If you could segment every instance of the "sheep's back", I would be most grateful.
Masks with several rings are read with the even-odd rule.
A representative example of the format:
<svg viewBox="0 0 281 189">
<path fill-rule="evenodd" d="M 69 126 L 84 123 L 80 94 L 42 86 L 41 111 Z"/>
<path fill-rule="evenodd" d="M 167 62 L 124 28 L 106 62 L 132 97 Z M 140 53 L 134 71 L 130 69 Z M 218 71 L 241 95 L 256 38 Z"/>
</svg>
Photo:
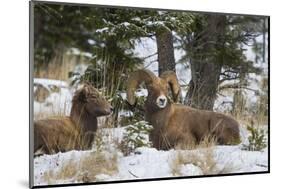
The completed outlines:
<svg viewBox="0 0 281 189">
<path fill-rule="evenodd" d="M 189 140 L 195 140 L 195 142 L 199 142 L 206 137 L 214 137 L 218 139 L 220 144 L 236 144 L 240 142 L 239 127 L 239 123 L 234 119 L 230 116 L 215 112 L 211 111 L 201 110 L 192 108 L 184 105 L 174 104 L 172 109 L 174 110 L 170 114 L 170 118 L 167 132 L 176 134 L 180 136 L 189 142 L 193 142 Z"/>
<path fill-rule="evenodd" d="M 46 119 L 42 120 L 39 120 L 34 123 L 34 152 L 36 152 L 36 150 L 41 149 L 46 153 L 50 154 L 53 153 L 68 151 L 69 149 L 73 149 L 77 148 L 77 141 L 79 133 L 74 124 L 69 117 L 55 117 Z"/>
</svg>

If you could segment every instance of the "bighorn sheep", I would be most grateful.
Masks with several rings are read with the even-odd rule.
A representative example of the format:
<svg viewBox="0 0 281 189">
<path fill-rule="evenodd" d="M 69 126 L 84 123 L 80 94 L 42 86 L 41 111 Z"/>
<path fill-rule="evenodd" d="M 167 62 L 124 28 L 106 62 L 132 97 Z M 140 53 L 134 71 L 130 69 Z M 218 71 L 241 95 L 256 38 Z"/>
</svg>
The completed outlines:
<svg viewBox="0 0 281 189">
<path fill-rule="evenodd" d="M 219 144 L 236 144 L 240 142 L 239 125 L 237 121 L 230 117 L 216 112 L 195 109 L 184 105 L 174 103 L 168 98 L 169 87 L 171 88 L 172 96 L 175 103 L 180 95 L 180 87 L 175 73 L 171 71 L 166 71 L 159 77 L 155 76 L 150 70 L 138 70 L 129 76 L 127 88 L 127 100 L 130 105 L 135 105 L 136 102 L 134 93 L 141 83 L 144 82 L 148 92 L 147 99 L 144 106 L 145 112 L 145 120 L 149 122 L 154 128 L 150 135 L 150 138 L 155 148 L 165 150 L 176 147 L 180 147 L 197 144 L 199 143 L 207 137 L 211 137 L 216 139 L 215 141 Z"/>
<path fill-rule="evenodd" d="M 34 124 L 34 153 L 37 155 L 44 153 L 49 154 L 68 151 L 73 149 L 80 150 L 88 149 L 90 148 L 94 138 L 94 135 L 97 129 L 97 117 L 102 116 L 109 115 L 112 111 L 112 107 L 99 93 L 95 88 L 87 84 L 86 84 L 79 90 L 77 90 L 72 100 L 72 106 L 71 110 L 70 117 L 53 117 L 41 120 L 36 121 Z"/>
</svg>

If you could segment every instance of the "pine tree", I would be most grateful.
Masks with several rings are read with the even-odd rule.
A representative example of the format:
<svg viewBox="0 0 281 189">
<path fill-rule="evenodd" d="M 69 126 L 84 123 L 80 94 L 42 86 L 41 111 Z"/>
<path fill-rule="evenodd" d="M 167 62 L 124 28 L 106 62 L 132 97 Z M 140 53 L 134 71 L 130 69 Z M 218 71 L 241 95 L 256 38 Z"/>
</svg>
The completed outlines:
<svg viewBox="0 0 281 189">
<path fill-rule="evenodd" d="M 249 73 L 259 73 L 260 69 L 254 66 L 252 62 L 248 60 L 244 54 L 244 46 L 253 42 L 259 31 L 252 25 L 261 22 L 262 18 L 257 17 L 237 16 L 232 16 L 209 14 L 195 14 L 196 18 L 192 27 L 192 33 L 181 33 L 182 45 L 180 46 L 186 50 L 186 56 L 180 61 L 189 61 L 190 63 L 192 78 L 189 84 L 189 89 L 184 103 L 200 109 L 212 110 L 218 91 L 228 88 L 240 88 L 247 87 L 248 83 L 246 79 L 242 79 Z M 224 86 L 225 81 L 238 80 L 244 80 L 235 84 L 225 84 Z"/>
</svg>

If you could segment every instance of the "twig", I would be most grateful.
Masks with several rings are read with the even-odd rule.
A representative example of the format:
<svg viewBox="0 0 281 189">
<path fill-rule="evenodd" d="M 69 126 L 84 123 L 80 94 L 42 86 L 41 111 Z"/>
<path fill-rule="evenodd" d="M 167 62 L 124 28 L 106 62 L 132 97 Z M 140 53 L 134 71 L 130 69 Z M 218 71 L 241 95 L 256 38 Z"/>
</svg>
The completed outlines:
<svg viewBox="0 0 281 189">
<path fill-rule="evenodd" d="M 129 170 L 128 171 L 129 173 L 136 178 L 140 178 L 134 174 Z"/>
<path fill-rule="evenodd" d="M 219 91 L 221 91 L 225 89 L 244 89 L 252 91 L 256 93 L 257 92 L 259 91 L 245 86 L 241 86 L 238 84 L 239 85 L 232 84 L 234 85 L 225 85 L 221 87 L 219 87 Z"/>
<path fill-rule="evenodd" d="M 151 65 L 152 64 L 158 61 L 158 59 L 151 61 L 149 64 L 144 67 L 144 69 L 145 69 Z"/>
<path fill-rule="evenodd" d="M 269 166 L 261 164 L 255 164 L 260 167 L 264 167 L 267 168 Z"/>
<path fill-rule="evenodd" d="M 142 58 L 140 58 L 144 60 L 154 56 L 158 54 L 156 53 L 158 52 L 154 53 L 148 56 Z"/>
</svg>

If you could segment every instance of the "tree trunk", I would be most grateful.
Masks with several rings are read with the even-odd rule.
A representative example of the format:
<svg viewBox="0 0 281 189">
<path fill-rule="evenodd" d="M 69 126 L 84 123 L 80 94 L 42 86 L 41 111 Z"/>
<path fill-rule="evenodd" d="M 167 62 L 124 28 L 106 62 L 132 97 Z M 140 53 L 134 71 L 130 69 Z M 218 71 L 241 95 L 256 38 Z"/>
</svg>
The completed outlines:
<svg viewBox="0 0 281 189">
<path fill-rule="evenodd" d="M 192 55 L 190 61 L 192 78 L 189 84 L 189 90 L 185 98 L 185 104 L 199 109 L 212 110 L 216 99 L 216 95 L 219 83 L 220 76 L 222 65 L 223 57 L 217 56 L 216 53 L 219 48 L 223 48 L 224 43 L 222 35 L 224 34 L 225 24 L 225 17 L 220 15 L 211 15 L 206 18 L 207 23 L 207 27 L 203 27 L 203 32 L 196 32 L 200 34 L 194 37 L 192 49 L 186 49 L 192 51 Z"/>
<path fill-rule="evenodd" d="M 156 37 L 157 46 L 158 54 L 159 69 L 158 71 L 159 75 L 164 72 L 168 70 L 175 71 L 175 60 L 174 53 L 173 40 L 173 36 L 171 31 L 166 30 L 166 31 L 157 32 Z"/>
</svg>

